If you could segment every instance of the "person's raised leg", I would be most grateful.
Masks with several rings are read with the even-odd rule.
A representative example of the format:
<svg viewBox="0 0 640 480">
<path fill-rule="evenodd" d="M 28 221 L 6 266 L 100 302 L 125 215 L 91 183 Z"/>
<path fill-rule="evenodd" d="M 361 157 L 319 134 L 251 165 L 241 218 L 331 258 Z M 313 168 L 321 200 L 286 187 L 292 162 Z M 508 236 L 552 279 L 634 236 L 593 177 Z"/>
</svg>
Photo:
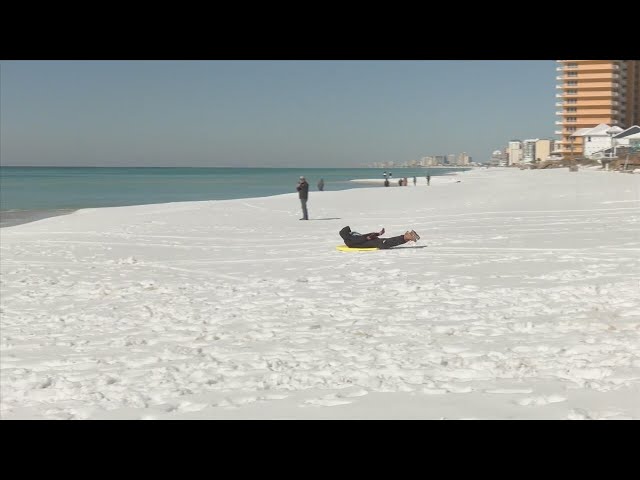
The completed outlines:
<svg viewBox="0 0 640 480">
<path fill-rule="evenodd" d="M 380 244 L 378 248 L 382 249 L 386 249 L 401 245 L 409 241 L 407 234 L 383 239 L 379 238 Z"/>
</svg>

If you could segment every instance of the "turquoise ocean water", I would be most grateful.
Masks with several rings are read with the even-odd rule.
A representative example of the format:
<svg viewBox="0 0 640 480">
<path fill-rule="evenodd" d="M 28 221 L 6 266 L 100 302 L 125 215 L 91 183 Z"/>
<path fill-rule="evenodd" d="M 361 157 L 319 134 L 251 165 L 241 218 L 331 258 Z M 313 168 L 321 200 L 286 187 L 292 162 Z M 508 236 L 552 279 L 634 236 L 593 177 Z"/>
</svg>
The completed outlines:
<svg viewBox="0 0 640 480">
<path fill-rule="evenodd" d="M 68 213 L 77 209 L 163 203 L 185 201 L 213 200 L 260 197 L 294 192 L 299 176 L 304 175 L 309 182 L 311 191 L 316 191 L 318 179 L 323 178 L 325 183 L 325 192 L 373 186 L 350 182 L 351 179 L 383 178 L 384 169 L 362 168 L 347 169 L 325 168 L 149 168 L 11 167 L 0 167 L 0 227 L 24 223 L 46 217 Z M 399 168 L 392 171 L 392 181 L 396 186 L 398 177 L 408 177 L 410 186 L 413 176 L 433 176 L 451 174 L 460 168 Z"/>
</svg>

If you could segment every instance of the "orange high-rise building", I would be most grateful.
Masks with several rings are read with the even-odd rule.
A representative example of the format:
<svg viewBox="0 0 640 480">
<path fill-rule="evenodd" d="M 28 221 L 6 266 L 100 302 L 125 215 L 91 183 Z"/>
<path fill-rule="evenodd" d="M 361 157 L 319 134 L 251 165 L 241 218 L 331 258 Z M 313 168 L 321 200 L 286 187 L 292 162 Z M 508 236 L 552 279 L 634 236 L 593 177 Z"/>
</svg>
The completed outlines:
<svg viewBox="0 0 640 480">
<path fill-rule="evenodd" d="M 640 60 L 557 60 L 558 66 L 556 105 L 560 109 L 555 113 L 561 118 L 555 122 L 561 128 L 554 132 L 560 136 L 556 152 L 566 157 L 580 157 L 583 153 L 582 138 L 570 136 L 577 130 L 593 127 L 603 123 L 627 128 L 640 122 Z"/>
</svg>

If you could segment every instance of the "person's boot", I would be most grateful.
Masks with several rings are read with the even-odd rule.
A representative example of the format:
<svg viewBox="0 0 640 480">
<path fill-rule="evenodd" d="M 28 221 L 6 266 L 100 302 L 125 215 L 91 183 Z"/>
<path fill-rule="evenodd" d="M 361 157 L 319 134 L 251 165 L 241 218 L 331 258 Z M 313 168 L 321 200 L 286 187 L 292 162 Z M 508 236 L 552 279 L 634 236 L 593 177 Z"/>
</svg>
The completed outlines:
<svg viewBox="0 0 640 480">
<path fill-rule="evenodd" d="M 418 242 L 416 241 L 420 238 L 414 230 L 405 232 L 404 237 L 405 241 L 409 241 Z"/>
</svg>

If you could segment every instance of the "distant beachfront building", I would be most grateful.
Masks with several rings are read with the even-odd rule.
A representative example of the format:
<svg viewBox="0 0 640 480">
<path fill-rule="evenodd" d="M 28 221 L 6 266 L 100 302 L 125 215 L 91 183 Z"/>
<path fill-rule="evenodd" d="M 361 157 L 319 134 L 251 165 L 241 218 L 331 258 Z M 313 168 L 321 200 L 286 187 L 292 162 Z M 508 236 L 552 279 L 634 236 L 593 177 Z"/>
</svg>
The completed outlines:
<svg viewBox="0 0 640 480">
<path fill-rule="evenodd" d="M 539 139 L 527 139 L 523 141 L 522 146 L 522 158 L 523 162 L 530 163 L 535 161 L 536 157 L 536 144 Z"/>
<path fill-rule="evenodd" d="M 450 165 L 455 165 L 456 163 L 456 155 L 454 154 L 447 154 L 446 159 L 446 163 Z"/>
<path fill-rule="evenodd" d="M 573 133 L 571 138 L 579 139 L 579 142 L 574 142 L 581 144 L 581 150 L 580 155 L 591 159 L 597 152 L 601 152 L 606 149 L 611 145 L 611 136 L 605 132 L 610 129 L 610 125 L 603 123 L 591 128 L 583 128 Z"/>
<path fill-rule="evenodd" d="M 573 134 L 573 137 L 580 138 L 583 146 L 582 156 L 592 159 L 600 158 L 612 154 L 612 146 L 618 147 L 629 146 L 634 136 L 640 134 L 640 126 L 636 125 L 630 127 L 613 136 L 609 131 L 611 126 L 607 124 L 601 124 L 591 128 L 581 129 Z"/>
<path fill-rule="evenodd" d="M 538 139 L 535 144 L 535 160 L 543 161 L 548 160 L 553 150 L 552 147 L 553 141 L 550 139 Z"/>
<path fill-rule="evenodd" d="M 510 166 L 519 164 L 522 160 L 522 142 L 519 140 L 512 140 L 508 142 L 507 151 L 508 154 L 507 159 L 507 164 Z"/>
<path fill-rule="evenodd" d="M 421 158 L 421 165 L 425 167 L 434 166 L 436 165 L 436 161 L 435 157 L 431 156 L 426 156 Z"/>
<path fill-rule="evenodd" d="M 442 155 L 436 155 L 435 157 L 436 165 L 442 165 L 446 164 L 446 157 Z"/>
<path fill-rule="evenodd" d="M 457 154 L 456 165 L 461 166 L 469 165 L 470 161 L 471 161 L 470 157 L 465 152 L 464 152 Z"/>
<path fill-rule="evenodd" d="M 586 147 L 582 142 L 584 135 L 573 135 L 580 130 L 593 128 L 601 124 L 625 128 L 640 123 L 640 60 L 558 60 L 556 104 L 558 108 L 556 115 L 561 118 L 555 122 L 560 128 L 554 132 L 561 138 L 554 148 L 556 152 L 565 156 L 583 156 Z"/>
<path fill-rule="evenodd" d="M 640 125 L 633 125 L 633 126 L 616 135 L 613 137 L 616 145 L 619 146 L 630 146 L 636 140 L 640 138 Z"/>
<path fill-rule="evenodd" d="M 506 154 L 504 151 L 500 150 L 495 150 L 492 154 L 490 161 L 489 159 L 489 164 L 495 166 L 507 166 L 507 159 Z"/>
</svg>

